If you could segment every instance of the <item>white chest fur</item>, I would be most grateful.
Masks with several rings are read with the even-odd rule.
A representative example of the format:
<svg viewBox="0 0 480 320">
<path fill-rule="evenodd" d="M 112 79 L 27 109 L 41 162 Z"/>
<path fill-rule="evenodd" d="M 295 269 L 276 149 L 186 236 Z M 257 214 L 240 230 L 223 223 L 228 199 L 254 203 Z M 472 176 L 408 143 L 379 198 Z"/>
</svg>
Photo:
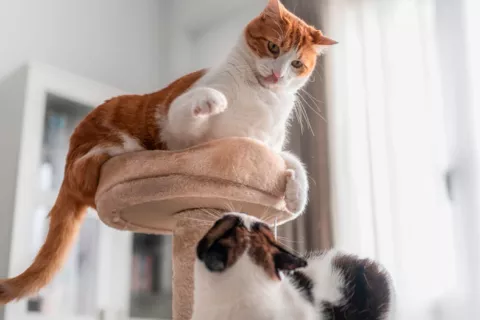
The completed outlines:
<svg viewBox="0 0 480 320">
<path fill-rule="evenodd" d="M 213 70 L 208 74 L 199 82 L 199 86 L 207 86 L 216 89 L 224 94 L 227 98 L 228 102 L 228 106 L 226 110 L 210 119 L 210 127 L 205 131 L 205 136 L 202 140 L 209 140 L 234 136 L 241 136 L 253 138 L 263 142 L 275 149 L 280 149 L 284 138 L 288 119 L 294 104 L 294 94 L 282 92 L 274 92 L 261 87 L 252 76 L 245 72 L 239 72 L 235 68 L 229 69 L 224 66 L 224 68 Z"/>
</svg>

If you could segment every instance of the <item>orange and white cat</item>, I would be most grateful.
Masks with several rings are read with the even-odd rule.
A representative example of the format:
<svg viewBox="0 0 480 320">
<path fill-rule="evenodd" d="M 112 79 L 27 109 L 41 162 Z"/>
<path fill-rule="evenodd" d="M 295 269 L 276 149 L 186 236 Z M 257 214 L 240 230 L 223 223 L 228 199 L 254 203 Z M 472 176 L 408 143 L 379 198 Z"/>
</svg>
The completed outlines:
<svg viewBox="0 0 480 320">
<path fill-rule="evenodd" d="M 56 203 L 50 212 L 50 226 L 46 240 L 31 266 L 21 274 L 13 278 L 0 281 L 0 304 L 33 294 L 50 282 L 54 275 L 61 267 L 78 232 L 88 206 L 95 208 L 95 196 L 101 165 L 110 158 L 123 153 L 144 150 L 184 148 L 218 138 L 238 136 L 249 137 L 262 142 L 282 154 L 289 168 L 285 200 L 289 210 L 298 214 L 302 212 L 307 202 L 308 187 L 307 174 L 300 161 L 290 153 L 282 151 L 290 115 L 293 108 L 297 90 L 306 83 L 315 66 L 317 56 L 324 48 L 335 43 L 288 11 L 276 0 L 270 0 L 262 13 L 247 25 L 237 44 L 223 62 L 211 69 L 194 72 L 175 81 L 165 88 L 152 94 L 122 96 L 111 99 L 95 109 L 79 124 L 71 137 L 64 178 Z"/>
</svg>

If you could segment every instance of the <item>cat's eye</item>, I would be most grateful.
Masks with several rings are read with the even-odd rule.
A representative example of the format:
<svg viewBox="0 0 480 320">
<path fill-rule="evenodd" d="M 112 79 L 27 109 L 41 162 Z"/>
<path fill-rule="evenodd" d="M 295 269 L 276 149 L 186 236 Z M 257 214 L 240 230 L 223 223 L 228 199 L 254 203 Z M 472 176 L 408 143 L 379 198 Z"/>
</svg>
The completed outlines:
<svg viewBox="0 0 480 320">
<path fill-rule="evenodd" d="M 275 55 L 279 54 L 280 50 L 280 47 L 276 44 L 270 41 L 268 43 L 268 48 L 271 53 Z"/>
<path fill-rule="evenodd" d="M 303 65 L 303 63 L 299 60 L 296 60 L 292 61 L 291 65 L 295 68 L 297 68 L 297 69 L 302 67 Z"/>
</svg>

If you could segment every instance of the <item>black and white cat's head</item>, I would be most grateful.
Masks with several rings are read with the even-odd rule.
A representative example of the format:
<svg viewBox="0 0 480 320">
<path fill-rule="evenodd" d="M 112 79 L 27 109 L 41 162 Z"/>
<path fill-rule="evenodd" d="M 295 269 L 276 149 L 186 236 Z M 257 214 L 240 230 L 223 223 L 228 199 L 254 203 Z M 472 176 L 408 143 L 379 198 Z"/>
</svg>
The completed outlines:
<svg viewBox="0 0 480 320">
<path fill-rule="evenodd" d="M 253 217 L 239 213 L 229 213 L 217 221 L 197 245 L 197 265 L 205 271 L 218 278 L 224 274 L 231 277 L 231 269 L 240 267 L 244 271 L 248 271 L 249 275 L 260 275 L 267 281 L 281 281 L 281 272 L 307 267 L 307 261 L 289 251 L 276 240 L 270 227 L 263 222 Z"/>
</svg>

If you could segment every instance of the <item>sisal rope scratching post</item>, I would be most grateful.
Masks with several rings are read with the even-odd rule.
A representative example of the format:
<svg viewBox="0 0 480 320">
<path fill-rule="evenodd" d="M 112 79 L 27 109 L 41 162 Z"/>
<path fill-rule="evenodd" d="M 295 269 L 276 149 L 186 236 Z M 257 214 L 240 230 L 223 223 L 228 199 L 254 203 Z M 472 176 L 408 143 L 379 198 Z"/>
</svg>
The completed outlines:
<svg viewBox="0 0 480 320">
<path fill-rule="evenodd" d="M 232 211 L 244 212 L 261 218 L 272 224 L 276 217 L 279 225 L 292 219 L 292 213 L 287 210 L 283 199 L 286 182 L 286 167 L 282 158 L 261 144 L 247 138 L 230 138 L 213 141 L 181 151 L 145 151 L 126 154 L 111 159 L 103 165 L 96 199 L 97 210 L 100 218 L 107 225 L 116 229 L 151 234 L 173 234 L 173 320 L 190 320 L 193 303 L 193 265 L 195 258 L 195 248 L 198 241 L 222 213 Z"/>
</svg>

